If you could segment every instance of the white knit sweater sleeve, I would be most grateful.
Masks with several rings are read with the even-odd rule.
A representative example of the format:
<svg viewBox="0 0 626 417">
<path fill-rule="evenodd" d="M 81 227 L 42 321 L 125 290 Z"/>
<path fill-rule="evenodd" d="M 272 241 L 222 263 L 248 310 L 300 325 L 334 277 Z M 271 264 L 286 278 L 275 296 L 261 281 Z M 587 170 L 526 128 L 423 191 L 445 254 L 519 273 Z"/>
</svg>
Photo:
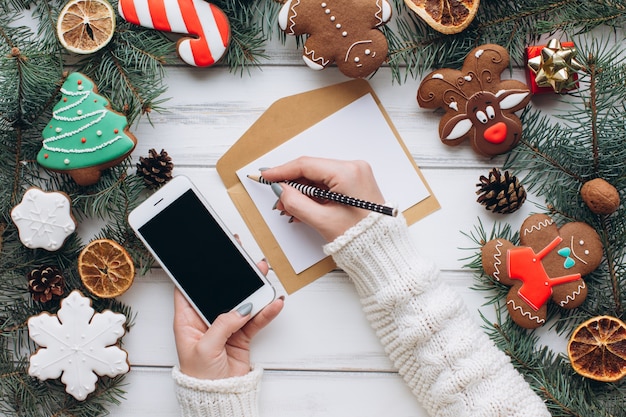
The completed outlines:
<svg viewBox="0 0 626 417">
<path fill-rule="evenodd" d="M 432 417 L 550 417 L 544 403 L 512 365 L 508 357 L 500 351 L 470 316 L 460 296 L 442 281 L 435 266 L 420 256 L 410 238 L 405 220 L 402 216 L 395 218 L 373 213 L 324 248 L 325 252 L 333 257 L 335 261 L 354 281 L 366 315 L 400 374 L 426 410 Z"/>
<path fill-rule="evenodd" d="M 173 367 L 172 374 L 176 387 L 176 394 L 182 417 L 259 417 L 257 397 L 263 372 L 262 368 L 253 368 L 247 375 L 216 380 L 204 380 L 191 377 L 182 373 L 178 367 Z"/>
</svg>

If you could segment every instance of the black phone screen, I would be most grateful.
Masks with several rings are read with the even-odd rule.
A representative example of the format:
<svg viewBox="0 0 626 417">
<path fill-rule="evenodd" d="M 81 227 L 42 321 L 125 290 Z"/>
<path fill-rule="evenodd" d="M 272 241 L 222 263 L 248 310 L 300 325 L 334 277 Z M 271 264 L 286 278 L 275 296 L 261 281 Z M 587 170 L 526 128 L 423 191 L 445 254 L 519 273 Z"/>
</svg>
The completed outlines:
<svg viewBox="0 0 626 417">
<path fill-rule="evenodd" d="M 161 212 L 138 229 L 141 234 L 176 280 L 209 322 L 213 322 L 218 315 L 231 309 L 249 296 L 262 286 L 263 282 L 232 241 L 192 190 L 188 190 Z"/>
</svg>

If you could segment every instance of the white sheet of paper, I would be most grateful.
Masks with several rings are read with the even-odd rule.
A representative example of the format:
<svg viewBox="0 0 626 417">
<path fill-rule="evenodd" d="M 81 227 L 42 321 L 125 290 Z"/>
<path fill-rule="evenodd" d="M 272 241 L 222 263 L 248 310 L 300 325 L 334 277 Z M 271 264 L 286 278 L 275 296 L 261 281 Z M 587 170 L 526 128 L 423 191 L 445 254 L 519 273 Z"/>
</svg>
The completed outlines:
<svg viewBox="0 0 626 417">
<path fill-rule="evenodd" d="M 246 175 L 259 175 L 259 168 L 276 166 L 303 155 L 335 159 L 368 161 L 372 167 L 376 179 L 383 194 L 389 203 L 396 204 L 401 212 L 430 196 L 427 189 L 411 162 L 407 157 L 371 94 L 366 94 L 293 138 L 237 171 L 237 175 L 261 214 L 296 273 L 300 273 L 325 257 L 321 247 L 326 243 L 317 232 L 303 223 L 288 223 L 289 217 L 279 215 L 279 211 L 271 210 L 277 199 L 269 186 L 249 179 Z"/>
</svg>

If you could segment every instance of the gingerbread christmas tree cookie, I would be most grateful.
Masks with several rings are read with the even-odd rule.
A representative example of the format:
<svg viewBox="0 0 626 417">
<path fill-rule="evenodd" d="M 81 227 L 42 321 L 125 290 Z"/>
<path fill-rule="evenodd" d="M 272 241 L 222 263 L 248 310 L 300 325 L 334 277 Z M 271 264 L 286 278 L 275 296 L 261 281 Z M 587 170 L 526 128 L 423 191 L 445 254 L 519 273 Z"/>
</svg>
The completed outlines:
<svg viewBox="0 0 626 417">
<path fill-rule="evenodd" d="M 37 156 L 37 163 L 50 170 L 69 174 L 78 185 L 94 185 L 100 178 L 102 171 L 120 163 L 131 153 L 136 144 L 136 139 L 128 130 L 128 123 L 125 116 L 110 109 L 108 100 L 98 94 L 95 83 L 83 74 L 77 72 L 69 74 L 61 89 L 62 97 L 53 110 L 52 118 L 42 133 L 43 138 L 42 147 Z"/>
</svg>

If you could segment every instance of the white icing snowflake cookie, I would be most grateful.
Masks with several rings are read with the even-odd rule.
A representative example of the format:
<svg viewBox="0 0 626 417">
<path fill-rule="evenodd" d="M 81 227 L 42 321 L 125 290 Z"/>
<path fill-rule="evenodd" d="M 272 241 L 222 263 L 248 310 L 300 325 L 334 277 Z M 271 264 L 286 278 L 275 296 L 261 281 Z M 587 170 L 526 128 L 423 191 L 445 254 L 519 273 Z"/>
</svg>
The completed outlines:
<svg viewBox="0 0 626 417">
<path fill-rule="evenodd" d="M 76 229 L 76 223 L 71 213 L 71 203 L 69 197 L 63 192 L 46 192 L 34 187 L 26 191 L 20 203 L 12 209 L 11 216 L 18 229 L 21 242 L 28 248 L 41 248 L 51 251 L 55 251 L 61 248 L 66 240 Z"/>
<path fill-rule="evenodd" d="M 55 379 L 62 375 L 61 380 L 66 386 L 66 392 L 81 402 L 94 390 L 98 376 L 114 377 L 130 371 L 127 352 L 115 345 L 125 332 L 124 325 L 126 319 L 124 315 L 107 310 L 101 313 L 94 313 L 90 299 L 82 295 L 80 291 L 75 290 L 63 300 L 56 316 L 45 312 L 28 319 L 29 337 L 41 347 L 30 358 L 29 374 L 42 380 Z"/>
</svg>

